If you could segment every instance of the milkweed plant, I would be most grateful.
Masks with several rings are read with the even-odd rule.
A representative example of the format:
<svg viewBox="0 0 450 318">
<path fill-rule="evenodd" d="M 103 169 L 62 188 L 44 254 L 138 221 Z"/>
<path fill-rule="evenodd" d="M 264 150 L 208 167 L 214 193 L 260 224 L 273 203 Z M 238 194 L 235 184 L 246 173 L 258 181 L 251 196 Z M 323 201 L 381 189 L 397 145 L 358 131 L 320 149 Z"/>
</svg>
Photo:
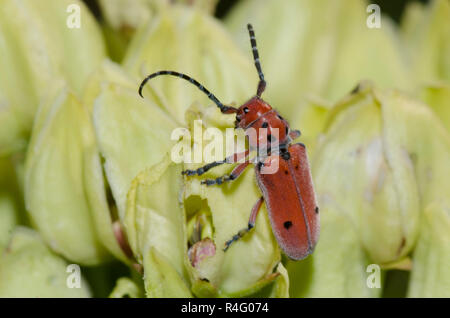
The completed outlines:
<svg viewBox="0 0 450 318">
<path fill-rule="evenodd" d="M 76 0 L 7 0 L 0 2 L 0 234 L 0 297 L 307 297 L 380 297 L 394 295 L 413 297 L 450 297 L 450 1 L 444 0 L 408 4 L 399 24 L 363 0 L 328 1 L 324 0 L 241 0 L 222 20 L 213 17 L 217 1 L 197 0 L 97 0 L 101 18 L 95 17 L 83 2 Z M 141 97 L 136 92 L 143 77 L 162 69 L 181 71 L 194 77 L 228 105 L 241 105 L 255 94 L 258 78 L 253 63 L 246 25 L 251 22 L 256 30 L 261 61 L 268 84 L 264 98 L 303 134 L 299 140 L 307 146 L 321 218 L 321 234 L 314 253 L 302 261 L 292 261 L 283 255 L 273 235 L 264 203 L 253 230 L 224 253 L 223 245 L 246 224 L 252 206 L 261 195 L 252 169 L 248 169 L 239 180 L 219 186 L 205 187 L 199 177 L 183 177 L 182 170 L 197 168 L 203 164 L 172 161 L 171 152 L 178 142 L 172 134 L 178 127 L 193 134 L 195 129 L 213 127 L 223 131 L 234 126 L 234 116 L 221 114 L 217 107 L 193 86 L 175 78 L 162 77 L 148 82 Z M 213 179 L 230 171 L 229 164 L 208 171 L 204 176 Z M 188 144 L 203 151 L 208 142 Z"/>
</svg>

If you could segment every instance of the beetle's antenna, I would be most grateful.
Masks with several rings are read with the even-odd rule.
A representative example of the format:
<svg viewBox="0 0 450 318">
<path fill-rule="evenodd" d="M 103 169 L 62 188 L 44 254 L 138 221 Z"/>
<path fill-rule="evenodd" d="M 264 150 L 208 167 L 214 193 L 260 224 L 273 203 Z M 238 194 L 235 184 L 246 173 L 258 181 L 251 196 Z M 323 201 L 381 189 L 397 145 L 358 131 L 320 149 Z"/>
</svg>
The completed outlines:
<svg viewBox="0 0 450 318">
<path fill-rule="evenodd" d="M 208 98 L 214 102 L 218 106 L 222 113 L 228 114 L 237 112 L 237 109 L 233 107 L 224 105 L 208 90 L 204 87 L 197 81 L 191 77 L 182 73 L 171 71 L 163 70 L 149 75 L 144 79 L 140 85 L 139 90 L 139 95 L 143 98 L 142 91 L 143 87 L 149 80 L 155 77 L 162 75 L 170 75 L 178 77 L 188 81 L 208 96 Z"/>
<path fill-rule="evenodd" d="M 252 51 L 253 53 L 254 61 L 256 68 L 257 69 L 260 81 L 259 80 L 257 91 L 257 96 L 261 98 L 261 94 L 264 92 L 266 85 L 266 81 L 265 81 L 260 62 L 259 57 L 254 30 L 251 24 L 248 24 L 247 26 L 249 33 Z"/>
</svg>

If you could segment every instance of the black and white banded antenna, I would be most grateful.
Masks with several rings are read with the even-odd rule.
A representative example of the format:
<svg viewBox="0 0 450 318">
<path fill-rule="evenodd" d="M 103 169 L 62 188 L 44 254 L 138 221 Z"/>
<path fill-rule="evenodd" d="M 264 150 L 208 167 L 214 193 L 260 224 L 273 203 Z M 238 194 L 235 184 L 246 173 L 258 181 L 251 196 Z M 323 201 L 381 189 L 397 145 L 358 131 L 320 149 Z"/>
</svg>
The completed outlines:
<svg viewBox="0 0 450 318">
<path fill-rule="evenodd" d="M 140 85 L 139 90 L 139 95 L 143 98 L 142 91 L 145 84 L 151 79 L 158 76 L 163 75 L 169 75 L 181 78 L 189 82 L 197 87 L 201 91 L 212 101 L 218 106 L 222 113 L 234 113 L 238 110 L 235 108 L 230 106 L 226 106 L 217 99 L 217 97 L 208 90 L 195 79 L 185 74 L 173 71 L 164 70 L 153 73 L 149 75 L 144 79 Z"/>
<path fill-rule="evenodd" d="M 259 55 L 257 47 L 256 39 L 254 31 L 252 25 L 249 23 L 247 26 L 249 33 L 252 51 L 254 59 L 255 66 L 257 70 L 259 78 L 259 81 L 257 91 L 257 96 L 261 98 L 261 94 L 264 92 L 266 85 L 266 81 L 265 81 L 260 62 Z"/>
</svg>

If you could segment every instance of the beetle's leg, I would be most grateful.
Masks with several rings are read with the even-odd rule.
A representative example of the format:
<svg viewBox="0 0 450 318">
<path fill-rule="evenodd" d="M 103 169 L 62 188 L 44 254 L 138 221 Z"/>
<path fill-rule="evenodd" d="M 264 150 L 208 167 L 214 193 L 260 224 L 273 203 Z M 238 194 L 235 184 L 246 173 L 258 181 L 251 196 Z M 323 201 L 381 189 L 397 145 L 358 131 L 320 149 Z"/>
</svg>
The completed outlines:
<svg viewBox="0 0 450 318">
<path fill-rule="evenodd" d="M 226 160 L 221 160 L 223 161 L 218 161 L 212 162 L 195 170 L 186 170 L 182 171 L 182 174 L 188 176 L 199 175 L 199 176 L 205 173 L 212 168 L 223 164 L 226 163 Z"/>
<path fill-rule="evenodd" d="M 249 154 L 249 150 L 240 153 L 236 153 L 224 159 L 224 160 L 212 162 L 195 170 L 186 170 L 182 171 L 182 174 L 188 176 L 199 175 L 199 176 L 205 173 L 209 170 L 217 166 L 227 163 L 234 163 L 246 158 Z"/>
<path fill-rule="evenodd" d="M 229 248 L 232 243 L 238 240 L 244 236 L 246 234 L 255 226 L 256 218 L 263 202 L 264 200 L 262 196 L 256 203 L 253 207 L 250 216 L 248 224 L 248 227 L 241 230 L 225 243 L 225 246 L 224 251 L 225 251 Z"/>
<path fill-rule="evenodd" d="M 247 161 L 245 162 L 240 164 L 234 168 L 232 172 L 228 175 L 226 175 L 219 177 L 215 179 L 206 179 L 201 182 L 201 184 L 212 185 L 217 184 L 219 185 L 223 183 L 223 182 L 230 181 L 237 179 L 244 171 L 250 163 L 251 162 Z"/>
</svg>

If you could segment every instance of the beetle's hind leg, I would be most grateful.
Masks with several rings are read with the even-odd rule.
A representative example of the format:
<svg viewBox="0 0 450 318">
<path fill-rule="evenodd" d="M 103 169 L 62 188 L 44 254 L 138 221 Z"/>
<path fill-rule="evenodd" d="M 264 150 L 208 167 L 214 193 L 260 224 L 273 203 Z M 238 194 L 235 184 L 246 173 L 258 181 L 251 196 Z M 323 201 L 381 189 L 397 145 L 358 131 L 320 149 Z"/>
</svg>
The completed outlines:
<svg viewBox="0 0 450 318">
<path fill-rule="evenodd" d="M 263 202 L 264 200 L 262 196 L 255 204 L 252 209 L 249 220 L 247 228 L 242 229 L 229 240 L 225 243 L 225 246 L 224 251 L 225 251 L 229 248 L 232 243 L 238 240 L 244 236 L 246 234 L 255 226 L 256 218 Z"/>
</svg>

